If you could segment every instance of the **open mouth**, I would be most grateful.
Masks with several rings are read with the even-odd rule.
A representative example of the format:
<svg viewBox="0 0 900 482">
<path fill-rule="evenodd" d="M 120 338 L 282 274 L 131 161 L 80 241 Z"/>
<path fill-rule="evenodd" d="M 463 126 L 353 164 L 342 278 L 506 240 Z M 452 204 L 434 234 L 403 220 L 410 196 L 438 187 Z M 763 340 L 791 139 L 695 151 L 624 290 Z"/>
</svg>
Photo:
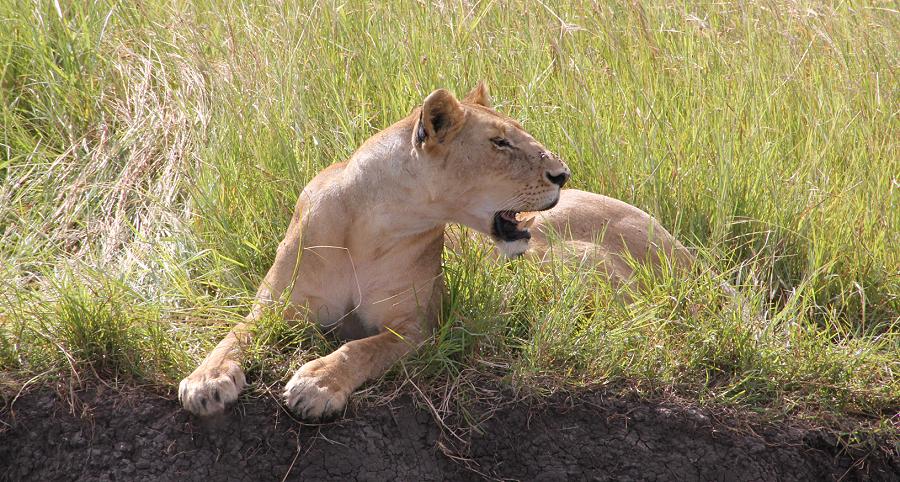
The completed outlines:
<svg viewBox="0 0 900 482">
<path fill-rule="evenodd" d="M 519 223 L 516 216 L 519 213 L 515 211 L 499 211 L 494 215 L 492 229 L 492 234 L 500 240 L 509 242 L 524 239 L 530 239 L 532 234 L 526 229 L 519 229 Z"/>
</svg>

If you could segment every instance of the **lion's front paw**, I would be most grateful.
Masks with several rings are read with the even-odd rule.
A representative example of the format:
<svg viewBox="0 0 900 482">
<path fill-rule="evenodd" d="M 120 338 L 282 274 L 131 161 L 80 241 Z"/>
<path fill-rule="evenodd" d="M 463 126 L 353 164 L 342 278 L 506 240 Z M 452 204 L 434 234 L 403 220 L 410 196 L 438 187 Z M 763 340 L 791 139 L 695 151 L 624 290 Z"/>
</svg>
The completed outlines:
<svg viewBox="0 0 900 482">
<path fill-rule="evenodd" d="M 314 420 L 330 417 L 342 411 L 352 390 L 345 385 L 335 373 L 328 369 L 328 365 L 319 359 L 307 363 L 296 372 L 286 386 L 284 396 L 288 407 L 295 413 L 308 420 Z"/>
<path fill-rule="evenodd" d="M 210 415 L 223 412 L 226 405 L 236 400 L 240 391 L 245 386 L 245 376 L 238 364 L 227 359 L 224 363 L 214 368 L 209 368 L 202 365 L 196 369 L 193 373 L 181 381 L 179 387 L 179 398 L 184 408 L 197 415 Z"/>
</svg>

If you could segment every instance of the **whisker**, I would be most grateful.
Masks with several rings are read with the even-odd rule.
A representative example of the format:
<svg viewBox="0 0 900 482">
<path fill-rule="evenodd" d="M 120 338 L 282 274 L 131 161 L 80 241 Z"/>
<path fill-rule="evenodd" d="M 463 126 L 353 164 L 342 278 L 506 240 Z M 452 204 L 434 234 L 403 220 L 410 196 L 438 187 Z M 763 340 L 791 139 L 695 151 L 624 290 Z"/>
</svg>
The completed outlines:
<svg viewBox="0 0 900 482">
<path fill-rule="evenodd" d="M 517 206 L 525 197 L 524 193 L 518 193 L 513 196 L 503 203 L 501 204 L 502 208 L 500 211 L 504 211 Z"/>
</svg>

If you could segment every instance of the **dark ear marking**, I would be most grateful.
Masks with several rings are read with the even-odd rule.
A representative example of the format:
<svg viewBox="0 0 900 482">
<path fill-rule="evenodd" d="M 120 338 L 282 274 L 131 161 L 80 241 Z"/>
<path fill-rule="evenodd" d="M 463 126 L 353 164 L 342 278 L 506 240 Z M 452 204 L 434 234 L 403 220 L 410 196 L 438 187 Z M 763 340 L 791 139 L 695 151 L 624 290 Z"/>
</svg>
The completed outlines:
<svg viewBox="0 0 900 482">
<path fill-rule="evenodd" d="M 445 124 L 446 118 L 442 113 L 438 112 L 431 117 L 431 123 L 435 131 L 440 131 Z"/>
<path fill-rule="evenodd" d="M 418 120 L 415 139 L 415 144 L 420 145 L 425 141 L 426 137 L 426 133 L 424 123 L 423 114 L 420 112 L 419 120 Z"/>
</svg>

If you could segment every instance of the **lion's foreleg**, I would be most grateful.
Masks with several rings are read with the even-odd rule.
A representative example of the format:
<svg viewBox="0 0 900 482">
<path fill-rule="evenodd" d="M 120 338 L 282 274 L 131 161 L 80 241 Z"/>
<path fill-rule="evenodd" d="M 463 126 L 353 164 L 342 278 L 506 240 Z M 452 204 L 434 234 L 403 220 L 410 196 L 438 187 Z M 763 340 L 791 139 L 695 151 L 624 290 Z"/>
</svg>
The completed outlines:
<svg viewBox="0 0 900 482">
<path fill-rule="evenodd" d="M 182 380 L 179 386 L 179 398 L 184 408 L 198 415 L 209 415 L 222 412 L 227 404 L 236 400 L 246 381 L 241 366 L 244 360 L 246 348 L 252 342 L 253 328 L 266 308 L 278 302 L 283 294 L 291 289 L 296 278 L 297 265 L 299 257 L 299 231 L 295 230 L 279 246 L 275 261 L 258 291 L 254 305 L 244 322 L 238 324 L 218 344 L 189 376 Z"/>
</svg>

